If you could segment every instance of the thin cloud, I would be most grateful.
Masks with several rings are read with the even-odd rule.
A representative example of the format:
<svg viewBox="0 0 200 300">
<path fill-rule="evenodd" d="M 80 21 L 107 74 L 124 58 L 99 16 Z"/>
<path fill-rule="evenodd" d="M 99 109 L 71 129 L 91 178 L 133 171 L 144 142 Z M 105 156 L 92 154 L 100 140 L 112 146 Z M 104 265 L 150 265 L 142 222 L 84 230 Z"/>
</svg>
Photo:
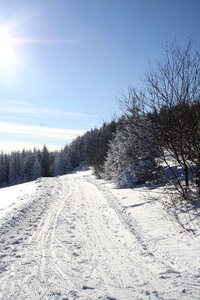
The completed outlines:
<svg viewBox="0 0 200 300">
<path fill-rule="evenodd" d="M 78 136 L 83 134 L 84 132 L 83 130 L 79 129 L 73 129 L 57 128 L 53 127 L 37 126 L 30 125 L 20 124 L 13 122 L 8 122 L 0 121 L 0 133 L 9 134 L 22 135 L 26 136 L 45 137 L 52 138 L 66 141 L 67 140 L 72 140 Z"/>
<path fill-rule="evenodd" d="M 32 117 L 38 118 L 45 117 L 55 117 L 59 116 L 70 117 L 89 117 L 90 115 L 74 112 L 68 112 L 46 108 L 40 108 L 28 106 L 29 105 L 24 103 L 23 106 L 21 101 L 17 107 L 17 102 L 13 103 L 14 105 L 1 106 L 0 108 L 0 112 L 9 113 L 24 114 L 29 115 Z"/>
<path fill-rule="evenodd" d="M 13 100 L 15 101 L 9 101 L 9 104 L 14 105 L 31 106 L 31 103 L 29 102 L 17 100 Z"/>
<path fill-rule="evenodd" d="M 44 145 L 44 144 L 38 143 L 19 142 L 3 141 L 1 142 L 0 143 L 0 151 L 4 152 L 5 153 L 9 153 L 15 151 L 22 151 L 22 149 L 31 150 L 35 149 L 34 148 L 38 149 L 42 149 Z M 45 144 L 48 147 L 48 150 L 53 151 L 61 150 L 63 147 L 63 146 L 55 144 Z"/>
</svg>

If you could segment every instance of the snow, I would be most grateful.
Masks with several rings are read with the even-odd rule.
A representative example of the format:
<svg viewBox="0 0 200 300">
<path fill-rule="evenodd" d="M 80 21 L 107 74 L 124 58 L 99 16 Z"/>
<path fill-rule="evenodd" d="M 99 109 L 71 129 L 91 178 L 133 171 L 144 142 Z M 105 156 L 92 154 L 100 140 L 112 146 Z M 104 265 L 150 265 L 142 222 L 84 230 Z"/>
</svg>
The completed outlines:
<svg viewBox="0 0 200 300">
<path fill-rule="evenodd" d="M 0 218 L 4 218 L 3 217 L 14 209 L 16 209 L 20 206 L 24 205 L 29 198 L 28 197 L 35 191 L 36 187 L 35 181 L 30 183 L 28 183 L 16 185 L 11 187 L 1 188 L 0 191 Z"/>
<path fill-rule="evenodd" d="M 163 203 L 166 198 L 163 188 L 151 189 L 144 187 L 133 189 L 114 189 L 113 185 L 102 180 L 96 180 L 90 171 L 86 171 L 54 178 L 41 178 L 33 182 L 2 189 L 0 191 L 0 299 L 82 299 L 86 300 L 99 299 L 200 299 L 200 231 L 196 228 L 195 234 L 182 228 L 166 210 Z"/>
</svg>

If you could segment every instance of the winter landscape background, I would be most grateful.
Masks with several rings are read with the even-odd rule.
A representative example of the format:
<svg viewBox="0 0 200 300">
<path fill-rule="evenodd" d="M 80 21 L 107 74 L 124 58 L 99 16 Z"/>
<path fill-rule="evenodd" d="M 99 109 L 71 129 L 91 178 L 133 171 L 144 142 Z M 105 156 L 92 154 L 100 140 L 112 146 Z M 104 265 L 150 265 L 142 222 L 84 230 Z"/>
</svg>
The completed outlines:
<svg viewBox="0 0 200 300">
<path fill-rule="evenodd" d="M 164 1 L 152 0 L 151 5 L 146 1 L 84 1 L 45 1 L 40 7 L 38 2 L 20 0 L 8 5 L 5 1 L 0 4 L 3 12 L 0 16 L 0 81 L 1 85 L 0 148 L 0 300 L 21 299 L 63 299 L 105 300 L 134 299 L 200 299 L 200 70 L 200 57 L 197 25 L 199 21 L 199 1 Z M 109 102 L 106 95 L 122 80 L 123 84 L 130 79 L 134 66 L 133 81 Z M 159 52 L 157 45 L 159 38 L 150 38 L 147 33 L 165 37 L 161 58 L 156 57 Z M 141 74 L 141 69 L 147 56 L 153 51 L 151 63 L 147 63 Z M 98 121 L 97 110 L 103 114 L 103 121 Z M 177 34 L 177 38 L 171 38 L 171 31 Z M 112 107 L 110 116 L 104 112 Z M 133 44 L 132 36 L 134 31 L 136 36 Z M 28 95 L 31 101 L 22 100 Z M 137 55 L 132 53 L 132 49 L 137 49 Z M 136 70 L 139 80 L 135 78 Z M 79 71 L 82 79 L 78 79 Z"/>
</svg>

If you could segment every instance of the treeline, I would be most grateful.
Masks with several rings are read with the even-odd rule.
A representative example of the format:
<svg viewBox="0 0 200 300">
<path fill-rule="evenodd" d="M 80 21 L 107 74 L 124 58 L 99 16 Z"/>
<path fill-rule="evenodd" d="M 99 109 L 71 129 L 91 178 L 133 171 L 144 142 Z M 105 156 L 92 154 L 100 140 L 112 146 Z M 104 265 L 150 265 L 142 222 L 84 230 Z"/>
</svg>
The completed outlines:
<svg viewBox="0 0 200 300">
<path fill-rule="evenodd" d="M 122 110 L 122 116 L 117 120 L 103 124 L 101 128 L 92 129 L 74 140 L 62 150 L 58 152 L 49 153 L 45 145 L 42 151 L 38 150 L 31 151 L 15 152 L 8 155 L 2 153 L 0 157 L 0 184 L 4 185 L 17 183 L 35 179 L 39 176 L 55 176 L 69 173 L 79 167 L 91 166 L 97 176 L 113 181 L 118 188 L 129 187 L 148 182 L 162 182 L 172 184 L 182 198 L 191 202 L 200 198 L 200 57 L 199 52 L 194 50 L 190 41 L 185 48 L 181 48 L 175 43 L 165 49 L 166 58 L 154 68 L 150 68 L 144 75 L 144 87 L 140 90 L 130 86 L 127 94 L 121 95 L 119 100 Z"/>
<path fill-rule="evenodd" d="M 85 167 L 92 166 L 96 175 L 99 176 L 103 169 L 105 158 L 107 154 L 109 147 L 109 143 L 114 137 L 116 130 L 117 125 L 117 121 L 113 121 L 109 123 L 104 123 L 100 129 L 95 128 L 87 132 L 83 135 L 78 137 L 69 144 L 65 146 L 64 150 L 63 150 L 55 154 L 54 173 L 56 175 L 61 175 L 68 172 L 73 170 L 79 167 Z"/>
<path fill-rule="evenodd" d="M 20 152 L 19 151 L 15 151 L 9 154 L 1 153 L 0 156 L 0 187 L 5 186 L 12 185 L 29 181 L 33 180 L 41 176 L 52 176 L 51 169 L 53 163 L 55 154 L 49 152 L 45 144 L 42 150 L 38 150 L 34 149 L 33 151 L 26 151 L 24 150 Z"/>
<path fill-rule="evenodd" d="M 68 145 L 66 145 L 62 151 L 49 152 L 48 148 L 44 145 L 42 150 L 36 149 L 32 150 L 15 151 L 8 154 L 2 152 L 0 155 L 0 187 L 22 183 L 33 180 L 39 177 L 51 177 L 70 173 L 77 168 L 92 166 L 98 170 L 102 168 L 107 151 L 109 146 L 109 142 L 113 137 L 116 130 L 116 122 L 112 121 L 111 123 L 104 123 L 100 129 L 95 128 L 87 132 L 82 136 L 78 137 Z"/>
</svg>

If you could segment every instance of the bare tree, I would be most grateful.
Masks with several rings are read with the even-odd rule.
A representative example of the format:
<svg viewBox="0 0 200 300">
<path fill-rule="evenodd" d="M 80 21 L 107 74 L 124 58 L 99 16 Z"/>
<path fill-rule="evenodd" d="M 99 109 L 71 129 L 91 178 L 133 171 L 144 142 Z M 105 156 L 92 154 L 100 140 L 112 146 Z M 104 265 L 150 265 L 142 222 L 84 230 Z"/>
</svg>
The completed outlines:
<svg viewBox="0 0 200 300">
<path fill-rule="evenodd" d="M 145 98 L 145 102 L 150 112 L 151 124 L 155 133 L 157 147 L 161 149 L 163 154 L 162 157 L 165 162 L 171 171 L 171 177 L 177 188 L 184 198 L 188 200 L 193 191 L 190 184 L 195 184 L 199 197 L 200 191 L 200 135 L 199 131 L 200 117 L 200 57 L 199 51 L 195 51 L 190 40 L 185 48 L 180 48 L 175 41 L 170 47 L 165 48 L 166 57 L 164 62 L 158 63 L 157 68 L 150 68 L 145 75 L 145 81 L 147 86 Z M 176 170 L 172 168 L 168 159 L 169 155 L 177 162 L 178 167 L 183 170 L 183 182 Z M 194 177 L 197 180 L 194 182 Z"/>
</svg>

